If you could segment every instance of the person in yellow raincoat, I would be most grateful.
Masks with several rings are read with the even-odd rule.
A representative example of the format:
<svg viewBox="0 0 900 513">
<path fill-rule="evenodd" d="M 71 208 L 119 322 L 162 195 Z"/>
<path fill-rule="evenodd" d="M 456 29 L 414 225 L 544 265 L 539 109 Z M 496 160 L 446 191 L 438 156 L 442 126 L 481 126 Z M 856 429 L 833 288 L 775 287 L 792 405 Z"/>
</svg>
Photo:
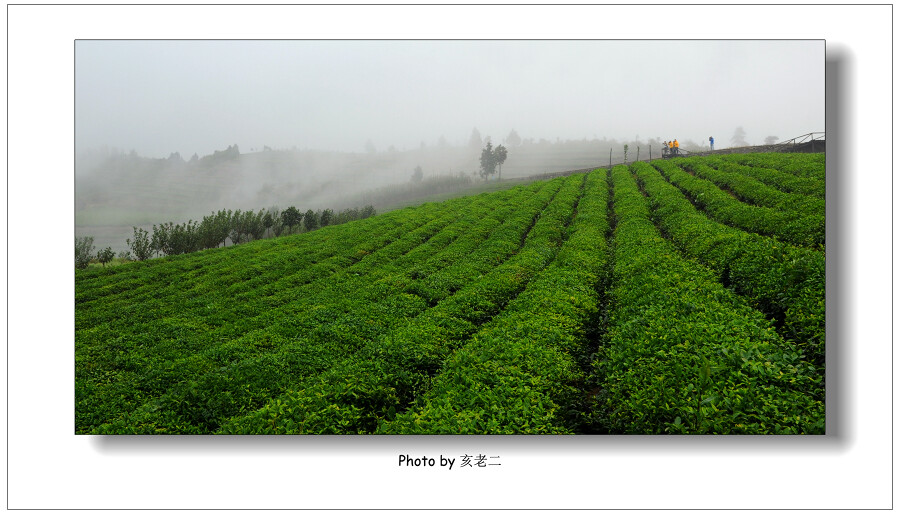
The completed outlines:
<svg viewBox="0 0 900 513">
<path fill-rule="evenodd" d="M 676 155 L 679 153 L 679 149 L 678 151 L 679 145 L 677 140 L 676 138 L 673 142 L 674 152 Z"/>
</svg>

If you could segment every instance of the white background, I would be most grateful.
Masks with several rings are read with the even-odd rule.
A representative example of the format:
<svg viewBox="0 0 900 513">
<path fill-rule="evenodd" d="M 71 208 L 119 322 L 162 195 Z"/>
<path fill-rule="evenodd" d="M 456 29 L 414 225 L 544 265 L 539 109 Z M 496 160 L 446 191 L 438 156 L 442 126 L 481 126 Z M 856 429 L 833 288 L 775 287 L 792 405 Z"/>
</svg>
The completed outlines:
<svg viewBox="0 0 900 513">
<path fill-rule="evenodd" d="M 890 508 L 892 504 L 892 300 L 891 294 L 892 144 L 892 6 L 493 6 L 489 7 L 341 6 L 13 6 L 8 6 L 8 439 L 8 508 L 469 508 L 778 508 Z M 838 70 L 835 110 L 828 104 L 829 166 L 837 165 L 838 180 L 829 175 L 829 318 L 828 437 L 218 437 L 94 437 L 73 435 L 73 281 L 71 247 L 73 218 L 73 40 L 84 38 L 585 38 L 741 38 L 826 39 L 827 70 Z M 403 468 L 397 465 L 399 454 L 414 456 L 480 454 L 500 456 L 501 466 L 482 469 Z M 608 80 L 628 80 L 610 69 Z"/>
</svg>

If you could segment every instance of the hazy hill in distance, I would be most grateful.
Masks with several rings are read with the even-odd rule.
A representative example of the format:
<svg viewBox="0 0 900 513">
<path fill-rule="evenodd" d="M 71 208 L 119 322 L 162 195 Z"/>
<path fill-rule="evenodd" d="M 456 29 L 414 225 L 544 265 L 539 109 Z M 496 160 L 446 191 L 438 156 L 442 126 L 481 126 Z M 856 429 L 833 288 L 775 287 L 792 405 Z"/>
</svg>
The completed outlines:
<svg viewBox="0 0 900 513">
<path fill-rule="evenodd" d="M 213 211 L 224 209 L 258 210 L 275 206 L 285 208 L 292 205 L 304 210 L 354 208 L 372 202 L 379 212 L 392 206 L 377 201 L 386 195 L 366 194 L 397 186 L 398 194 L 406 194 L 415 168 L 421 166 L 425 178 L 465 175 L 477 186 L 480 150 L 469 146 L 422 146 L 414 150 L 349 153 L 312 150 L 269 150 L 241 153 L 236 145 L 207 156 L 186 158 L 176 153 L 167 158 L 149 158 L 114 150 L 98 150 L 78 156 L 75 177 L 75 210 L 76 236 L 94 236 L 97 249 L 111 245 L 117 252 L 127 249 L 124 241 L 132 235 L 132 225 L 148 228 L 153 224 L 198 220 Z M 508 148 L 508 159 L 501 169 L 502 179 L 519 178 L 545 173 L 603 165 L 608 162 L 611 148 L 615 159 L 621 160 L 623 144 L 614 140 L 546 141 L 527 140 Z M 629 141 L 629 159 L 634 159 L 640 145 L 645 159 L 647 146 L 655 147 L 653 139 L 649 142 Z"/>
</svg>

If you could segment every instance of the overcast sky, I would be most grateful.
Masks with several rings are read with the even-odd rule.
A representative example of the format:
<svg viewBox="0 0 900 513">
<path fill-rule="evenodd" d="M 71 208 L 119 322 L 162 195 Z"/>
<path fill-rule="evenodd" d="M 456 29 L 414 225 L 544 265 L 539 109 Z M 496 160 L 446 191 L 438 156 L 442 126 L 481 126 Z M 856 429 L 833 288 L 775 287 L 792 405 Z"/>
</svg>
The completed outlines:
<svg viewBox="0 0 900 513">
<path fill-rule="evenodd" d="M 265 146 L 363 152 L 368 139 L 378 148 L 416 149 L 422 142 L 432 146 L 443 135 L 450 144 L 465 144 L 474 128 L 500 143 L 514 128 L 523 139 L 652 138 L 704 141 L 712 134 L 720 147 L 727 146 L 737 126 L 743 126 L 750 144 L 759 144 L 769 134 L 784 139 L 825 129 L 824 41 L 375 41 L 117 41 L 76 41 L 76 147 L 80 151 L 106 145 L 152 157 L 164 157 L 173 152 L 204 155 L 236 143 L 244 153 Z"/>
</svg>

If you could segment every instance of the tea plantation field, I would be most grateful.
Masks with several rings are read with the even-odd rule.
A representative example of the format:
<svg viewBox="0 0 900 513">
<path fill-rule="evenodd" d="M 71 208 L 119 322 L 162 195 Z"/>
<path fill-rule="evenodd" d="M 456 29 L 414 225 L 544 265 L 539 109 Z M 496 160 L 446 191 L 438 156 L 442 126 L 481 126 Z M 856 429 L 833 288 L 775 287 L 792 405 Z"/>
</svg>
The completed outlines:
<svg viewBox="0 0 900 513">
<path fill-rule="evenodd" d="M 825 433 L 825 155 L 738 154 L 639 162 L 396 211 L 307 233 L 118 266 L 75 271 L 75 432 L 81 434 L 817 434 Z"/>
</svg>

